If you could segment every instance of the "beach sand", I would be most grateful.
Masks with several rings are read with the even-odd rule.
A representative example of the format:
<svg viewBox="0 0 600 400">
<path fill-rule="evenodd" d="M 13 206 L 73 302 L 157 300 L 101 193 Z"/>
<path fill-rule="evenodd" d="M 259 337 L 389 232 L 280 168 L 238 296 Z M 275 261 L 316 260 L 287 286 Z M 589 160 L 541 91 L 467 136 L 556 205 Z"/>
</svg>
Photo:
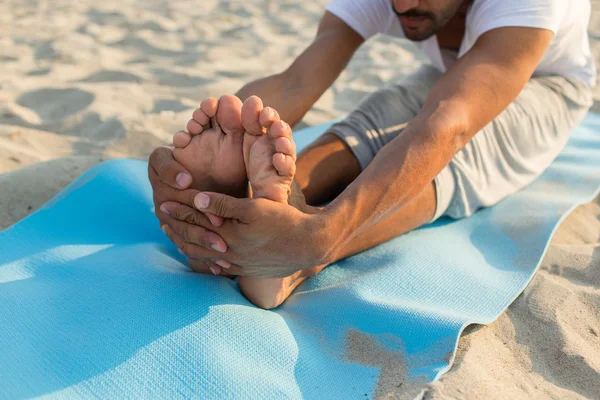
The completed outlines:
<svg viewBox="0 0 600 400">
<path fill-rule="evenodd" d="M 283 70 L 311 41 L 326 1 L 173 1 L 105 0 L 101 2 L 81 1 L 27 1 L 5 0 L 0 5 L 0 229 L 4 229 L 34 211 L 85 170 L 103 160 L 118 157 L 146 159 L 155 147 L 169 143 L 172 133 L 184 127 L 193 109 L 206 97 L 232 93 L 251 80 Z M 533 282 L 497 321 L 487 326 L 470 326 L 462 336 L 454 368 L 439 381 L 415 391 L 423 398 L 600 398 L 600 199 L 576 209 L 560 226 Z M 364 45 L 335 84 L 321 98 L 298 127 L 322 123 L 349 111 L 367 94 L 416 70 L 426 58 L 410 43 L 381 37 Z M 600 1 L 595 0 L 590 35 L 596 60 L 600 62 Z M 600 100 L 600 87 L 595 97 Z"/>
</svg>

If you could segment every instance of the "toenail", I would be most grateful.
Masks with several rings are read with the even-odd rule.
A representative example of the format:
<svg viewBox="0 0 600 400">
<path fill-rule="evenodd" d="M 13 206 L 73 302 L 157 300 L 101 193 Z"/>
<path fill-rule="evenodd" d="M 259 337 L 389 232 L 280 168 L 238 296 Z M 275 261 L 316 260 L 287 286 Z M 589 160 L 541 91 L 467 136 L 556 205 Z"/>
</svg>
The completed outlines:
<svg viewBox="0 0 600 400">
<path fill-rule="evenodd" d="M 209 206 L 210 202 L 210 197 L 204 193 L 200 193 L 195 196 L 194 201 L 194 205 L 199 209 L 205 209 Z"/>
<path fill-rule="evenodd" d="M 176 180 L 177 184 L 181 189 L 185 188 L 191 184 L 192 179 L 190 175 L 186 173 L 182 172 L 176 176 Z"/>
</svg>

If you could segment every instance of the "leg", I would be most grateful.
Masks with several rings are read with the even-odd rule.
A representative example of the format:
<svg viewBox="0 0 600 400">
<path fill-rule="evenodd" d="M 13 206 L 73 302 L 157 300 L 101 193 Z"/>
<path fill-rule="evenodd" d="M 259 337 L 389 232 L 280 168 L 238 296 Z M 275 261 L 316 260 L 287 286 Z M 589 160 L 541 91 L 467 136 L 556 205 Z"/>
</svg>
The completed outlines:
<svg viewBox="0 0 600 400">
<path fill-rule="evenodd" d="M 492 205 L 531 182 L 544 171 L 566 143 L 571 129 L 579 123 L 591 105 L 591 92 L 582 82 L 564 77 L 533 78 L 516 100 L 498 117 L 478 134 L 451 162 L 421 194 L 405 207 L 353 240 L 340 255 L 340 259 L 369 248 L 424 224 L 442 214 L 457 218 L 462 218 L 470 215 L 479 208 Z M 299 170 L 298 176 L 305 176 L 303 186 L 309 195 L 326 189 L 326 177 L 339 177 L 339 173 L 330 173 L 329 168 L 319 171 L 317 166 L 326 164 L 332 154 L 343 150 L 331 141 L 325 141 L 319 150 L 309 149 L 303 156 L 312 154 L 314 159 L 304 160 L 304 165 L 314 166 L 314 170 Z M 302 271 L 282 280 L 275 281 L 268 292 L 256 294 L 268 309 L 282 303 L 302 280 L 321 271 L 326 266 L 318 266 Z M 347 146 L 360 164 L 364 166 L 364 151 Z M 352 168 L 352 162 L 337 168 Z M 332 151 L 328 153 L 322 149 L 328 145 Z M 310 181 L 311 175 L 322 179 Z M 354 143 L 348 139 L 345 143 Z"/>
<path fill-rule="evenodd" d="M 370 228 L 350 242 L 339 256 L 338 260 L 354 255 L 419 227 L 430 222 L 436 209 L 436 194 L 433 182 L 425 188 L 412 202 L 391 216 Z M 245 296 L 256 305 L 265 309 L 275 308 L 284 302 L 298 285 L 307 278 L 318 273 L 328 265 L 322 265 L 296 272 L 295 274 L 285 278 L 251 279 L 240 285 Z"/>
<path fill-rule="evenodd" d="M 308 203 L 320 204 L 319 201 L 323 200 L 321 193 L 327 192 L 335 197 L 334 193 L 341 192 L 345 186 L 355 179 L 360 171 L 357 160 L 343 142 L 336 135 L 324 135 L 321 139 L 299 156 L 297 163 L 297 180 L 305 195 Z M 436 193 L 435 186 L 432 181 L 413 201 L 391 216 L 368 229 L 348 244 L 339 256 L 339 260 L 363 251 L 417 228 L 431 221 L 436 210 Z M 303 280 L 320 272 L 327 265 L 322 265 L 300 271 L 286 278 L 253 279 L 240 277 L 238 282 L 245 296 L 256 305 L 262 308 L 269 309 L 279 306 Z M 343 161 L 335 164 L 336 168 L 330 168 L 332 160 Z M 310 176 L 318 176 L 320 179 L 303 180 Z M 355 176 L 347 183 L 351 172 L 356 172 Z"/>
<path fill-rule="evenodd" d="M 326 133 L 299 154 L 297 164 L 296 181 L 305 197 L 307 204 L 315 206 L 327 203 L 335 198 L 353 181 L 357 178 L 361 171 L 360 165 L 344 141 L 334 134 Z"/>
<path fill-rule="evenodd" d="M 401 132 L 406 123 L 416 115 L 425 100 L 428 90 L 440 76 L 439 72 L 431 68 L 424 68 L 401 85 L 389 87 L 379 91 L 370 96 L 344 121 L 333 126 L 330 133 L 324 135 L 302 152 L 297 161 L 295 189 L 300 188 L 308 204 L 317 205 L 334 199 L 349 184 L 353 181 L 375 156 L 378 151 Z M 435 190 L 432 184 L 412 203 L 389 218 L 373 227 L 349 244 L 341 256 L 346 257 L 372 247 L 415 228 L 430 221 L 435 212 L 436 202 Z M 317 273 L 326 266 L 317 266 L 296 273 L 286 278 L 254 279 L 240 277 L 238 282 L 245 296 L 256 305 L 263 308 L 274 308 L 281 304 L 304 279 Z M 247 114 L 257 115 L 256 111 Z M 256 128 L 257 135 L 260 129 Z"/>
</svg>

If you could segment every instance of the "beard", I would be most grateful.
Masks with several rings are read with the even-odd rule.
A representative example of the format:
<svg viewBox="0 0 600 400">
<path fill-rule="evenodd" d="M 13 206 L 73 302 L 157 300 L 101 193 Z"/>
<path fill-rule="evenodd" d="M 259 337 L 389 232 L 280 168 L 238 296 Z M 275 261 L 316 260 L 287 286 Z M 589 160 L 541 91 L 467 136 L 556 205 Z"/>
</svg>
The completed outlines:
<svg viewBox="0 0 600 400">
<path fill-rule="evenodd" d="M 408 40 L 415 41 L 422 41 L 431 37 L 441 30 L 458 11 L 462 3 L 460 2 L 450 5 L 436 13 L 417 9 L 411 9 L 402 13 L 398 12 L 392 2 L 392 9 L 399 18 L 405 36 Z"/>
</svg>

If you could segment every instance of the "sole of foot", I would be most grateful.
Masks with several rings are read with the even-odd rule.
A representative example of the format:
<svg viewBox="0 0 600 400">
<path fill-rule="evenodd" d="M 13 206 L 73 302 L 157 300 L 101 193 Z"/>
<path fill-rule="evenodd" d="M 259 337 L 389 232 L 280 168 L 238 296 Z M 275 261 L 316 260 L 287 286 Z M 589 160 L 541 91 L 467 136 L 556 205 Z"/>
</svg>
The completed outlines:
<svg viewBox="0 0 600 400">
<path fill-rule="evenodd" d="M 243 155 L 244 128 L 242 124 L 241 115 L 242 101 L 235 96 L 227 95 L 219 99 L 211 98 L 204 100 L 198 109 L 196 109 L 187 125 L 187 132 L 181 131 L 176 133 L 173 138 L 174 149 L 173 156 L 192 176 L 192 188 L 205 191 L 213 191 L 227 194 L 238 197 L 246 197 L 248 193 L 248 180 Z"/>
</svg>

